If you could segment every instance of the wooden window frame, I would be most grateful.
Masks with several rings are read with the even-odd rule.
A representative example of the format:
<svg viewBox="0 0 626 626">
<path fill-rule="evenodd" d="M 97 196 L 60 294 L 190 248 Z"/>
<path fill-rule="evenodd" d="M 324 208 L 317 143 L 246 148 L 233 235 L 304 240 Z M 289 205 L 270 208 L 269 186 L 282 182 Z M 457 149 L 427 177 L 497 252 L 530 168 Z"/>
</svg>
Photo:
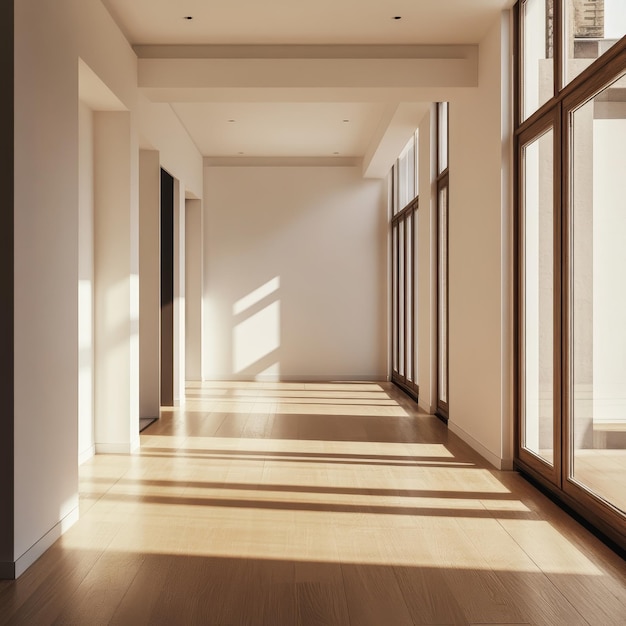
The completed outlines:
<svg viewBox="0 0 626 626">
<path fill-rule="evenodd" d="M 416 300 L 415 295 L 415 276 L 417 247 L 415 237 L 415 222 L 418 216 L 419 197 L 416 197 L 392 218 L 391 225 L 392 241 L 398 240 L 396 245 L 392 245 L 392 273 L 393 287 L 396 287 L 395 281 L 399 282 L 396 289 L 392 289 L 392 296 L 395 300 L 395 310 L 392 322 L 392 368 L 391 380 L 417 402 L 419 395 L 419 386 L 415 374 L 417 370 L 417 351 L 415 347 L 416 330 L 415 317 Z M 400 311 L 401 307 L 400 292 L 401 287 L 405 295 L 403 302 L 403 327 L 404 349 L 400 350 L 399 340 L 400 334 Z M 400 258 L 400 224 L 403 225 L 404 240 L 403 259 Z M 399 279 L 399 271 L 400 263 L 404 263 L 404 268 L 410 268 L 410 272 L 404 271 L 402 285 Z M 413 284 L 410 293 L 410 298 L 407 298 L 409 274 Z M 410 327 L 411 346 L 407 351 L 407 339 Z M 402 373 L 400 369 L 400 358 L 402 354 Z M 410 364 L 411 379 L 407 376 Z M 410 238 L 413 245 L 407 245 Z M 398 368 L 396 368 L 396 355 Z"/>
<path fill-rule="evenodd" d="M 391 381 L 417 402 L 419 397 L 419 385 L 417 379 L 417 364 L 418 352 L 416 348 L 417 326 L 415 321 L 416 315 L 416 266 L 417 242 L 415 227 L 418 218 L 419 198 L 417 193 L 402 209 L 398 205 L 400 194 L 400 159 L 404 152 L 404 148 L 391 170 L 391 203 L 392 207 L 390 224 L 391 232 L 391 278 L 392 282 L 391 295 L 392 302 L 391 309 L 392 320 L 391 325 Z M 418 137 L 416 129 L 413 139 L 413 167 L 407 168 L 414 177 L 414 192 L 418 191 Z M 409 279 L 413 283 L 409 287 Z"/>
<path fill-rule="evenodd" d="M 578 483 L 570 476 L 573 454 L 571 431 L 572 392 L 570 387 L 572 368 L 572 343 L 573 339 L 571 290 L 572 272 L 571 189 L 570 114 L 601 91 L 626 70 L 626 35 L 569 82 L 563 85 L 563 55 L 565 34 L 563 28 L 564 0 L 555 0 L 554 11 L 554 96 L 526 119 L 522 121 L 523 40 L 522 35 L 523 5 L 527 0 L 519 0 L 514 10 L 515 80 L 514 118 L 515 124 L 515 165 L 514 169 L 515 213 L 514 253 L 515 263 L 515 365 L 515 451 L 514 466 L 550 493 L 556 499 L 573 511 L 622 554 L 626 551 L 626 515 Z M 558 274 L 559 288 L 555 291 L 554 304 L 555 331 L 554 338 L 555 374 L 555 394 L 558 388 L 560 409 L 555 411 L 555 470 L 552 474 L 533 458 L 523 453 L 521 429 L 523 425 L 522 370 L 523 347 L 522 312 L 523 298 L 522 217 L 523 205 L 522 150 L 535 130 L 545 127 L 547 123 L 554 124 L 555 133 L 554 174 L 555 213 L 555 247 L 555 270 Z"/>
</svg>

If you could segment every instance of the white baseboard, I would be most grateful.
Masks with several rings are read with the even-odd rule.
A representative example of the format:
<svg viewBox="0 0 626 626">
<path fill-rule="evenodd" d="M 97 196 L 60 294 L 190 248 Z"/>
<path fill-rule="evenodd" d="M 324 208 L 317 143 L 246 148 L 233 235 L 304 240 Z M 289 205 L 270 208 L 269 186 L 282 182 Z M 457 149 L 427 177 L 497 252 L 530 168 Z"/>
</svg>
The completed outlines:
<svg viewBox="0 0 626 626">
<path fill-rule="evenodd" d="M 95 445 L 92 445 L 79 454 L 78 460 L 78 464 L 81 465 L 95 455 L 96 451 Z"/>
<path fill-rule="evenodd" d="M 428 414 L 430 415 L 434 415 L 434 408 L 429 405 L 425 403 L 420 400 L 418 400 L 418 407 Z"/>
<path fill-rule="evenodd" d="M 390 379 L 386 374 L 376 375 L 290 375 L 262 374 L 254 376 L 243 376 L 234 374 L 227 376 L 216 376 L 205 379 L 204 382 L 299 382 L 303 383 L 312 382 L 386 382 Z"/>
<path fill-rule="evenodd" d="M 512 459 L 502 459 L 497 455 L 492 452 L 464 430 L 450 420 L 448 423 L 448 427 L 450 431 L 461 439 L 477 452 L 498 470 L 513 470 L 513 463 Z"/>
<path fill-rule="evenodd" d="M 53 543 L 75 523 L 79 520 L 79 509 L 77 505 L 73 510 L 69 513 L 50 530 L 29 549 L 15 561 L 15 578 L 17 578 L 41 556 L 47 550 L 51 547 Z"/>
<path fill-rule="evenodd" d="M 138 435 L 137 438 L 128 443 L 95 443 L 95 454 L 131 454 L 140 447 L 140 440 Z"/>
</svg>

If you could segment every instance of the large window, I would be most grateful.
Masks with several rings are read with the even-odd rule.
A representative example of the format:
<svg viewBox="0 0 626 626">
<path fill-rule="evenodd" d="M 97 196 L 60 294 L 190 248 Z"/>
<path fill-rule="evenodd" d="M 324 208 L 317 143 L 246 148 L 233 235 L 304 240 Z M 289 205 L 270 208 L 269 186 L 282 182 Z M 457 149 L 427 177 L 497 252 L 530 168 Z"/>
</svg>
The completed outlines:
<svg viewBox="0 0 626 626">
<path fill-rule="evenodd" d="M 518 3 L 519 43 L 517 150 L 518 314 L 518 394 L 516 463 L 519 469 L 533 476 L 622 547 L 626 547 L 626 313 L 626 197 L 623 180 L 626 169 L 626 8 L 624 0 L 523 0 Z"/>
<path fill-rule="evenodd" d="M 419 392 L 417 374 L 417 312 L 416 303 L 417 213 L 418 209 L 417 184 L 417 133 L 409 141 L 392 168 L 392 216 L 391 223 L 392 257 L 392 381 L 417 400 Z"/>
<path fill-rule="evenodd" d="M 521 0 L 520 5 L 520 41 L 522 45 L 521 65 L 520 104 L 521 120 L 527 119 L 557 95 L 594 62 L 609 51 L 626 33 L 626 2 L 622 0 Z"/>
<path fill-rule="evenodd" d="M 565 102 L 564 113 L 568 122 L 568 146 L 567 164 L 569 176 L 568 228 L 566 233 L 570 253 L 568 315 L 566 329 L 570 374 L 568 379 L 569 413 L 569 439 L 568 478 L 572 483 L 626 513 L 626 199 L 623 176 L 626 171 L 626 79 L 621 77 L 598 90 L 590 99 L 574 98 Z"/>
<path fill-rule="evenodd" d="M 562 84 L 566 84 L 575 78 L 595 60 L 605 53 L 626 34 L 626 2 L 622 0 L 567 0 L 564 4 L 563 25 L 562 29 L 564 33 L 563 73 Z"/>
</svg>

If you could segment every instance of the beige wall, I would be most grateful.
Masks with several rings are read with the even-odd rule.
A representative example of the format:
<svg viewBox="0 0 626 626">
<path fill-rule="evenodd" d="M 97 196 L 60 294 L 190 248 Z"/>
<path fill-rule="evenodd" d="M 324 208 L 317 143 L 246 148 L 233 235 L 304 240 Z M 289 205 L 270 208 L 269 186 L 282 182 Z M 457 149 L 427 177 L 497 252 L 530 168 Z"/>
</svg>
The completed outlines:
<svg viewBox="0 0 626 626">
<path fill-rule="evenodd" d="M 205 367 L 207 377 L 252 379 L 299 378 L 385 378 L 387 374 L 387 255 L 386 251 L 387 223 L 383 181 L 362 180 L 360 167 L 207 167 L 205 171 L 204 222 Z"/>
<path fill-rule="evenodd" d="M 508 84 L 502 80 L 510 66 L 509 15 L 503 12 L 502 19 L 496 22 L 480 44 L 479 87 L 452 101 L 450 109 L 449 306 L 449 397 L 450 427 L 496 465 L 509 465 L 512 458 L 512 304 L 511 221 L 512 211 L 511 188 L 510 104 Z"/>
<path fill-rule="evenodd" d="M 95 327 L 95 431 L 97 452 L 129 453 L 139 445 L 138 402 L 139 350 L 138 323 L 138 232 L 134 238 L 132 224 L 138 217 L 138 196 L 133 187 L 133 179 L 137 179 L 138 151 L 133 137 L 130 112 L 95 112 L 94 117 L 94 144 L 95 150 L 94 205 Z"/>
<path fill-rule="evenodd" d="M 203 294 L 203 252 L 202 201 L 194 199 L 186 199 L 185 224 L 186 235 L 185 240 L 185 298 L 186 302 L 185 311 L 185 336 L 186 380 L 203 381 L 202 344 L 203 340 L 202 329 Z"/>
<path fill-rule="evenodd" d="M 173 248 L 174 256 L 174 275 L 173 340 L 173 382 L 174 404 L 176 406 L 183 404 L 185 400 L 185 382 L 186 378 L 185 367 L 186 363 L 185 352 L 185 311 L 186 305 L 185 292 L 185 186 L 181 181 L 174 179 L 174 223 L 173 232 L 174 244 Z"/>
<path fill-rule="evenodd" d="M 160 217 L 160 192 L 161 178 L 159 152 L 155 150 L 141 150 L 139 157 L 139 277 L 140 317 L 139 333 L 140 361 L 139 417 L 158 417 L 160 408 Z"/>
<path fill-rule="evenodd" d="M 79 214 L 78 219 L 79 235 L 78 266 L 79 276 L 78 290 L 79 358 L 79 404 L 78 408 L 79 422 L 79 460 L 84 460 L 93 455 L 95 449 L 94 428 L 94 252 L 94 157 L 93 112 L 86 104 L 79 103 Z"/>
<path fill-rule="evenodd" d="M 15 432 L 14 436 L 15 464 L 14 556 L 18 574 L 43 551 L 78 514 L 79 333 L 79 110 L 78 69 L 81 58 L 130 112 L 130 135 L 135 138 L 135 160 L 138 153 L 137 138 L 145 145 L 161 152 L 169 170 L 191 187 L 198 198 L 202 195 L 202 158 L 174 115 L 143 101 L 137 88 L 137 57 L 99 0 L 23 0 L 15 4 L 15 219 Z M 138 239 L 136 215 L 131 219 L 124 237 Z M 135 167 L 128 182 L 131 192 L 137 194 L 138 175 Z M 138 377 L 129 392 L 130 402 L 138 404 Z M 135 275 L 138 267 L 130 265 L 128 270 Z M 130 330 L 131 309 L 126 328 Z"/>
</svg>

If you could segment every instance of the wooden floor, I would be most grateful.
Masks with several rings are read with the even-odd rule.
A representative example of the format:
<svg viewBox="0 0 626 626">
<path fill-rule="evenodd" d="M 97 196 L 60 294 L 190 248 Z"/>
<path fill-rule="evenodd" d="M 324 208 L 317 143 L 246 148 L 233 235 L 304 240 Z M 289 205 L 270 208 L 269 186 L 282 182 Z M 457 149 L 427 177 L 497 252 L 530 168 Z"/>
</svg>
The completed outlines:
<svg viewBox="0 0 626 626">
<path fill-rule="evenodd" d="M 185 411 L 168 411 L 142 434 L 141 452 L 131 456 L 98 456 L 81 466 L 81 520 L 16 582 L 0 582 L 0 624 L 202 624 L 399 626 L 417 624 L 626 625 L 626 564 L 515 473 L 494 471 L 435 418 L 416 412 L 410 402 L 389 384 L 230 384 L 190 385 Z"/>
</svg>

